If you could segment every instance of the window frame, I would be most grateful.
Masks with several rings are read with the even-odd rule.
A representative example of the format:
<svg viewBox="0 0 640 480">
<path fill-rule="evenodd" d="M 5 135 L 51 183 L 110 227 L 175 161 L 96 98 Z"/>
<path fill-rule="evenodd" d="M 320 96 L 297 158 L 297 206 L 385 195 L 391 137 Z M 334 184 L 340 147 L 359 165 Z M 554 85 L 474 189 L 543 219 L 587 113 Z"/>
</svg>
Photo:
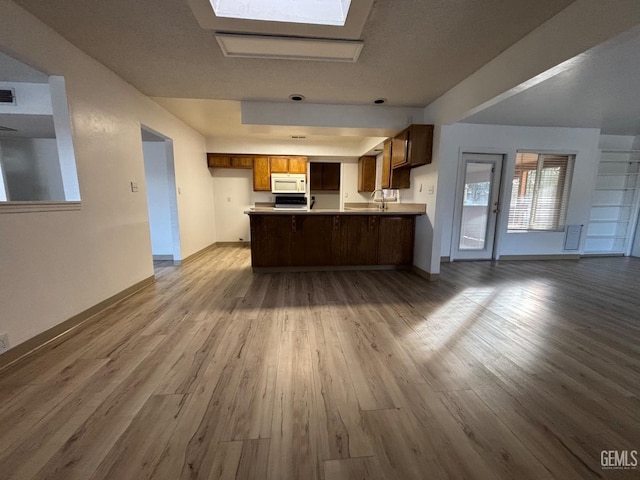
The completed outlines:
<svg viewBox="0 0 640 480">
<path fill-rule="evenodd" d="M 567 219 L 573 178 L 577 156 L 577 152 L 565 151 L 550 151 L 530 149 L 520 149 L 516 151 L 513 175 L 511 177 L 511 191 L 506 199 L 509 206 L 507 218 L 507 234 L 534 233 L 554 233 L 566 231 L 567 223 Z M 539 197 L 539 188 L 541 180 L 545 157 L 567 157 L 567 162 L 560 196 L 557 209 L 554 214 L 557 218 L 551 227 L 547 228 L 533 227 L 534 223 L 531 219 L 535 217 L 536 208 Z M 535 171 L 534 192 L 529 209 L 529 219 L 527 228 L 515 228 L 511 227 L 510 222 L 511 211 L 513 203 L 513 182 L 517 179 L 516 175 L 518 171 L 518 157 L 523 154 L 528 154 L 537 155 L 538 157 L 535 169 L 528 169 L 527 174 L 523 177 L 526 181 L 520 181 L 519 190 L 526 189 L 527 180 L 530 174 Z"/>
</svg>

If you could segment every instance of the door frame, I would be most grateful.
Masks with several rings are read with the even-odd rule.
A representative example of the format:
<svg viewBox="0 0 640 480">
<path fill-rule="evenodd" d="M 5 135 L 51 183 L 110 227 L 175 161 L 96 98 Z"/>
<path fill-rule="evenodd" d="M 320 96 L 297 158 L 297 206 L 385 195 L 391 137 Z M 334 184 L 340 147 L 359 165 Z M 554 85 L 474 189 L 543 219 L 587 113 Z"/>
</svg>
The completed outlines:
<svg viewBox="0 0 640 480">
<path fill-rule="evenodd" d="M 466 164 L 464 159 L 465 155 L 497 155 L 502 157 L 500 176 L 492 187 L 498 189 L 497 194 L 500 209 L 496 216 L 495 221 L 491 260 L 498 260 L 500 255 L 498 248 L 501 240 L 503 218 L 508 209 L 505 187 L 507 174 L 505 175 L 509 157 L 509 152 L 501 149 L 481 148 L 460 148 L 458 156 L 458 166 L 455 186 L 455 190 L 450 250 L 450 261 L 460 261 L 487 260 L 485 259 L 468 259 L 456 257 L 457 245 L 459 243 L 462 215 L 462 210 L 463 190 L 466 171 L 465 166 Z"/>
<path fill-rule="evenodd" d="M 139 123 L 141 133 L 145 131 L 161 139 L 164 146 L 164 155 L 162 161 L 166 162 L 166 168 L 167 192 L 169 203 L 169 209 L 168 213 L 171 220 L 171 230 L 172 258 L 174 265 L 180 265 L 182 261 L 181 239 L 178 204 L 178 197 L 179 191 L 176 178 L 173 139 L 141 123 Z M 149 203 L 147 189 L 145 185 L 145 199 L 147 204 L 147 216 L 149 224 L 149 229 L 151 234 L 151 221 L 148 209 Z M 145 168 L 145 184 L 147 180 L 147 172 Z M 143 168 L 144 166 L 144 149 L 143 151 Z M 141 148 L 144 142 L 141 141 Z"/>
</svg>

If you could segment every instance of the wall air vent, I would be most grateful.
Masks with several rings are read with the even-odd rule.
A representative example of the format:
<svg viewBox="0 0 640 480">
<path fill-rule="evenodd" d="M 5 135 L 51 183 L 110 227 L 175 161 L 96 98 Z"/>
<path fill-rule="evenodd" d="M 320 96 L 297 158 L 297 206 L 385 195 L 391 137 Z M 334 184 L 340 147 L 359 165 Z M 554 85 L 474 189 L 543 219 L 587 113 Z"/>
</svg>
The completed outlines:
<svg viewBox="0 0 640 480">
<path fill-rule="evenodd" d="M 13 89 L 0 89 L 0 104 L 10 104 L 15 105 L 16 103 L 14 91 Z"/>
</svg>

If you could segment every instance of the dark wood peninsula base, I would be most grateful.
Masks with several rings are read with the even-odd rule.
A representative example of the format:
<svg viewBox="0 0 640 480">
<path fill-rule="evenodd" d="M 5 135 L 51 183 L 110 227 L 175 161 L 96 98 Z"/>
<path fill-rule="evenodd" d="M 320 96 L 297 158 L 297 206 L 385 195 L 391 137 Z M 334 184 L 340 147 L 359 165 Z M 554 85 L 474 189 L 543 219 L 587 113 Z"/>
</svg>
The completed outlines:
<svg viewBox="0 0 640 480">
<path fill-rule="evenodd" d="M 416 213 L 408 214 L 389 213 L 385 212 L 362 214 L 345 213 L 313 214 L 284 212 L 276 214 L 256 212 L 249 212 L 251 232 L 251 254 L 253 270 L 257 272 L 264 271 L 314 270 L 411 268 L 413 261 L 415 226 Z"/>
</svg>

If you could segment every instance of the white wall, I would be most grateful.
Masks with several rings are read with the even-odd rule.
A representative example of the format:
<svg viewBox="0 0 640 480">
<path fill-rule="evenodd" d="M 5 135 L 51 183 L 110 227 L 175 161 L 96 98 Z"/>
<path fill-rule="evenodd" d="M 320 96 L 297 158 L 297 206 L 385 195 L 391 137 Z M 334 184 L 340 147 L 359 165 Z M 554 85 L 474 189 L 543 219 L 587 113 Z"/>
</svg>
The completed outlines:
<svg viewBox="0 0 640 480">
<path fill-rule="evenodd" d="M 65 76 L 82 202 L 80 210 L 42 213 L 0 215 L 0 272 L 0 304 L 2 308 L 0 331 L 8 331 L 11 344 L 16 345 L 116 294 L 153 274 L 147 206 L 143 190 L 132 194 L 129 182 L 144 183 L 144 169 L 140 130 L 141 123 L 173 139 L 177 187 L 181 189 L 178 201 L 183 258 L 215 242 L 214 208 L 210 177 L 206 164 L 204 138 L 102 65 L 93 60 L 13 2 L 2 1 L 3 14 L 0 18 L 0 49 L 46 73 Z"/>
<path fill-rule="evenodd" d="M 565 232 L 507 233 L 507 221 L 510 192 L 510 180 L 514 175 L 516 150 L 523 150 L 562 152 L 576 155 L 576 159 L 567 214 L 567 225 L 580 224 L 585 226 L 579 252 L 583 252 L 586 227 L 588 222 L 599 157 L 599 129 L 500 126 L 492 125 L 457 124 L 442 127 L 439 177 L 438 182 L 437 215 L 442 221 L 442 256 L 450 256 L 456 180 L 461 152 L 486 153 L 500 153 L 506 155 L 506 162 L 503 168 L 503 187 L 501 195 L 502 212 L 498 221 L 498 255 L 546 255 L 567 253 L 563 250 Z"/>
<path fill-rule="evenodd" d="M 434 129 L 434 134 L 432 154 L 432 163 L 411 169 L 411 188 L 400 190 L 401 201 L 405 203 L 426 203 L 426 215 L 416 217 L 416 231 L 414 249 L 414 265 L 423 270 L 432 274 L 438 274 L 440 270 L 441 228 L 439 224 L 443 221 L 436 210 L 436 196 L 440 190 L 440 181 L 439 170 L 441 162 L 440 155 L 440 147 L 441 127 L 436 125 Z"/>
<path fill-rule="evenodd" d="M 172 226 L 168 161 L 165 142 L 159 142 L 143 141 L 144 166 L 145 170 L 145 187 L 148 205 L 151 241 L 152 255 L 173 256 L 173 232 Z"/>
<path fill-rule="evenodd" d="M 358 157 L 318 157 L 321 158 L 325 158 L 325 161 L 341 161 L 341 185 L 342 207 L 346 201 L 346 203 L 354 203 L 369 202 L 371 198 L 369 193 L 358 193 Z"/>
<path fill-rule="evenodd" d="M 265 202 L 274 201 L 270 192 L 253 192 L 253 169 L 231 169 L 217 168 L 211 170 L 212 174 L 215 209 L 215 218 L 217 237 L 217 242 L 227 242 L 250 241 L 250 235 L 249 216 L 243 213 L 257 202 Z"/>
<path fill-rule="evenodd" d="M 274 196 L 269 192 L 253 192 L 252 170 L 215 168 L 210 170 L 213 180 L 217 241 L 222 242 L 236 242 L 240 240 L 246 241 L 250 240 L 250 232 L 248 215 L 242 213 L 257 202 L 274 202 Z M 314 156 L 308 156 L 308 162 L 328 162 L 341 163 L 341 194 L 316 194 L 316 200 L 321 199 L 314 208 L 340 208 L 342 202 L 369 202 L 369 194 L 361 194 L 357 192 L 358 157 Z M 326 196 L 323 203 L 322 196 Z"/>
<path fill-rule="evenodd" d="M 48 83 L 7 82 L 0 81 L 0 88 L 10 88 L 14 90 L 14 95 L 16 100 L 15 105 L 4 104 L 0 104 L 0 113 L 7 114 L 53 115 L 50 87 Z"/>
<path fill-rule="evenodd" d="M 0 139 L 2 146 L 0 159 L 4 173 L 7 186 L 7 197 L 9 201 L 61 201 L 65 199 L 58 156 L 57 139 L 41 138 L 16 138 L 8 137 Z"/>
</svg>

